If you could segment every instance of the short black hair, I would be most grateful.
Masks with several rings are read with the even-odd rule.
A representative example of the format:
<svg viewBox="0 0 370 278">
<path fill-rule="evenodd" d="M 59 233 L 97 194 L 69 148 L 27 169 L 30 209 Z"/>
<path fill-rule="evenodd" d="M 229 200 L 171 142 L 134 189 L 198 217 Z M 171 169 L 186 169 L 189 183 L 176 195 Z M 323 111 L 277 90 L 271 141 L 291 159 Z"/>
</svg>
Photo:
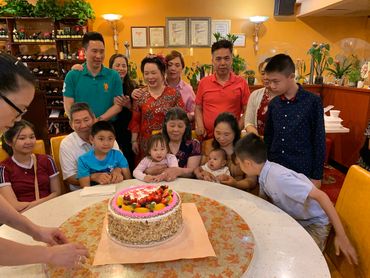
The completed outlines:
<svg viewBox="0 0 370 278">
<path fill-rule="evenodd" d="M 162 75 L 165 76 L 166 67 L 166 63 L 165 58 L 160 55 L 150 54 L 143 59 L 141 63 L 141 67 L 140 68 L 142 73 L 144 73 L 144 70 L 145 64 L 150 63 L 156 64 Z"/>
<path fill-rule="evenodd" d="M 180 120 L 184 122 L 186 127 L 185 129 L 185 133 L 183 134 L 182 141 L 185 142 L 192 139 L 192 127 L 188 117 L 186 113 L 183 109 L 178 107 L 173 107 L 175 108 L 172 108 L 166 113 L 162 128 L 162 132 L 164 136 L 169 143 L 170 140 L 168 134 L 167 127 L 167 123 L 172 120 Z"/>
<path fill-rule="evenodd" d="M 150 157 L 150 150 L 158 143 L 162 144 L 161 145 L 166 147 L 168 153 L 169 151 L 169 147 L 168 143 L 166 139 L 163 135 L 164 134 L 159 133 L 154 135 L 153 135 L 149 138 L 146 151 L 146 156 Z"/>
<path fill-rule="evenodd" d="M 266 66 L 265 68 L 265 72 L 267 73 L 271 73 L 275 72 L 283 74 L 287 76 L 288 76 L 295 73 L 295 65 L 293 61 L 289 55 L 283 54 L 278 54 L 274 56 L 273 56 Z"/>
<path fill-rule="evenodd" d="M 85 49 L 87 49 L 90 41 L 100 41 L 105 45 L 104 39 L 101 33 L 95 32 L 89 32 L 85 33 L 82 40 L 82 44 Z"/>
<path fill-rule="evenodd" d="M 235 147 L 235 153 L 237 157 L 238 158 L 243 161 L 243 160 L 250 159 L 255 162 L 259 164 L 264 163 L 267 159 L 267 150 L 266 146 L 261 138 L 257 135 L 253 133 L 250 133 L 242 138 L 238 141 Z"/>
<path fill-rule="evenodd" d="M 10 55 L 4 53 L 0 53 L 0 96 L 3 95 L 5 96 L 11 93 L 17 93 L 21 86 L 21 81 L 25 81 L 33 85 L 35 84 L 35 77 L 27 67 L 21 61 Z"/>
<path fill-rule="evenodd" d="M 224 39 L 222 39 L 212 44 L 211 51 L 212 55 L 216 50 L 224 48 L 229 49 L 231 54 L 233 53 L 233 43 L 231 41 Z"/>
<path fill-rule="evenodd" d="M 109 131 L 111 132 L 116 136 L 115 130 L 113 126 L 110 122 L 106 121 L 99 121 L 95 123 L 94 123 L 91 128 L 91 136 L 93 136 L 94 137 L 98 132 L 103 131 Z"/>
</svg>

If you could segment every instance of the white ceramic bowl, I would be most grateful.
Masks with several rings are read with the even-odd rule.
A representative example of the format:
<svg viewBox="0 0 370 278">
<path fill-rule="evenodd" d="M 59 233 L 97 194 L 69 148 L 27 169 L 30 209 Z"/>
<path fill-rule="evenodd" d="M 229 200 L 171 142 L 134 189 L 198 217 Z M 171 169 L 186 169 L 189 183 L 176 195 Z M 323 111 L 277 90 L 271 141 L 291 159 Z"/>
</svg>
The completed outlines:
<svg viewBox="0 0 370 278">
<path fill-rule="evenodd" d="M 340 111 L 341 110 L 330 110 L 330 115 L 331 117 L 335 117 L 335 118 L 339 117 Z"/>
</svg>

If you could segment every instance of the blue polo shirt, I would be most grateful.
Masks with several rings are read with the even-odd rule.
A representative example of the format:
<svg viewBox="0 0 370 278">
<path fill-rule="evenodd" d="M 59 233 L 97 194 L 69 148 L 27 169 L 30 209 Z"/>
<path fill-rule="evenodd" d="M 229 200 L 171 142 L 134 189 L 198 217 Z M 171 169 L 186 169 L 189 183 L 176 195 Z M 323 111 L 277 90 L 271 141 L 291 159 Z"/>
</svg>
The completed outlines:
<svg viewBox="0 0 370 278">
<path fill-rule="evenodd" d="M 310 197 L 309 194 L 314 185 L 305 175 L 298 173 L 280 165 L 269 161 L 266 161 L 259 176 L 260 194 L 261 196 L 266 195 L 271 199 L 273 204 L 283 210 L 297 221 L 304 227 L 311 224 L 327 225 L 330 221 L 318 202 Z"/>
<path fill-rule="evenodd" d="M 119 150 L 111 149 L 106 155 L 105 159 L 101 160 L 97 159 L 94 153 L 93 149 L 80 156 L 78 160 L 78 167 L 77 178 L 81 178 L 89 176 L 94 173 L 111 173 L 114 168 L 129 168 L 128 163 L 125 157 Z"/>
<path fill-rule="evenodd" d="M 300 85 L 296 95 L 293 99 L 289 100 L 283 97 L 276 97 L 269 103 L 267 118 L 264 133 L 264 138 L 267 148 L 268 160 L 275 162 L 313 179 L 322 179 L 325 154 L 325 133 L 323 111 L 323 107 L 320 97 L 306 91 Z"/>
<path fill-rule="evenodd" d="M 94 77 L 87 69 L 86 63 L 82 71 L 73 70 L 69 71 L 64 81 L 63 94 L 66 97 L 74 98 L 74 102 L 87 102 L 97 118 L 106 112 L 113 105 L 114 97 L 121 96 L 123 91 L 121 78 L 116 71 L 102 66 L 102 70 Z"/>
</svg>

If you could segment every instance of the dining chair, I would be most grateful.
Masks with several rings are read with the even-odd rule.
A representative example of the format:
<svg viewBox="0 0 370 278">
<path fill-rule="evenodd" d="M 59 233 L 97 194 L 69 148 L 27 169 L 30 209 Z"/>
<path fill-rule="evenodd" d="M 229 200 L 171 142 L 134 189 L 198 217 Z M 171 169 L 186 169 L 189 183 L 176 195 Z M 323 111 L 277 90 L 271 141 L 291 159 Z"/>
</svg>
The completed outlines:
<svg viewBox="0 0 370 278">
<path fill-rule="evenodd" d="M 55 162 L 60 174 L 59 173 L 60 180 L 62 187 L 62 194 L 68 192 L 69 192 L 69 187 L 65 182 L 64 184 L 63 177 L 60 162 L 60 155 L 59 151 L 61 142 L 66 136 L 67 135 L 64 135 L 60 136 L 53 137 L 50 139 L 51 153 L 51 154 Z"/>
<path fill-rule="evenodd" d="M 39 154 L 44 154 L 46 153 L 45 149 L 45 145 L 43 140 L 36 140 L 35 146 L 33 152 Z M 2 148 L 2 145 L 0 148 L 0 161 L 2 161 L 9 157 L 8 153 Z"/>
<path fill-rule="evenodd" d="M 335 256 L 334 239 L 333 234 L 329 237 L 325 252 L 325 256 L 332 271 L 332 277 L 358 278 L 365 277 L 370 277 L 370 189 L 370 172 L 356 165 L 352 165 L 349 169 L 335 206 L 349 238 L 353 244 L 357 252 L 359 260 L 359 266 L 354 266 L 349 264 L 343 255 Z"/>
</svg>

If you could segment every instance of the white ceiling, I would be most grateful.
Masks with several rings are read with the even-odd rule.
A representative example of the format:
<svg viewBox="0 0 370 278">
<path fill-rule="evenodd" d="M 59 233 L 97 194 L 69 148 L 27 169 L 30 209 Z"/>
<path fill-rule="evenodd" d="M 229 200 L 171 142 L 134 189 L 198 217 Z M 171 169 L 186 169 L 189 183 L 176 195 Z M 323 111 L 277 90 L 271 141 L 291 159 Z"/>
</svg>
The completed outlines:
<svg viewBox="0 0 370 278">
<path fill-rule="evenodd" d="M 370 16 L 370 0 L 297 0 L 297 17 L 310 16 Z"/>
</svg>

